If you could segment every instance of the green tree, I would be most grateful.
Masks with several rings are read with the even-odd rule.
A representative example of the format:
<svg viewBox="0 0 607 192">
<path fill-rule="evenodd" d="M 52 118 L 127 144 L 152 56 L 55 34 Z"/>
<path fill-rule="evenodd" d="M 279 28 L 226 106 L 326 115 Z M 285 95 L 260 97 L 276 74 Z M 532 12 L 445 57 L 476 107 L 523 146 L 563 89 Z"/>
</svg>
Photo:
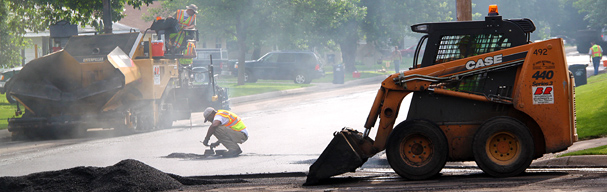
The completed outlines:
<svg viewBox="0 0 607 192">
<path fill-rule="evenodd" d="M 596 28 L 600 29 L 606 27 L 607 27 L 607 10 L 607 1 L 601 0 L 576 0 L 573 5 L 582 13 L 585 13 L 584 19 L 589 22 L 591 28 Z"/>
<path fill-rule="evenodd" d="M 96 1 L 84 0 L 0 0 L 0 65 L 3 67 L 9 67 L 19 65 L 21 59 L 20 50 L 30 45 L 23 37 L 27 31 L 38 32 L 46 30 L 51 25 L 59 21 L 64 20 L 84 26 L 87 25 L 94 26 L 101 30 L 102 24 L 100 20 L 103 14 L 103 5 L 101 0 Z M 148 5 L 154 0 L 111 0 L 112 12 L 112 21 L 118 21 L 124 17 L 122 12 L 125 4 L 138 8 L 144 4 Z"/>
<path fill-rule="evenodd" d="M 273 30 L 284 26 L 277 24 L 280 17 L 278 16 L 280 12 L 284 12 L 288 5 L 289 1 L 268 1 L 246 0 L 193 0 L 189 1 L 183 0 L 177 0 L 173 2 L 164 1 L 162 9 L 153 10 L 152 15 L 171 13 L 191 3 L 198 5 L 197 23 L 196 26 L 204 37 L 218 37 L 235 40 L 238 46 L 238 62 L 240 66 L 238 70 L 238 85 L 244 85 L 244 72 L 245 54 L 251 46 L 256 47 L 261 47 L 261 44 L 268 40 L 273 33 Z"/>
<path fill-rule="evenodd" d="M 450 21 L 454 18 L 450 16 L 454 13 L 455 8 L 454 1 L 449 4 L 448 1 L 440 0 L 414 1 L 416 0 L 362 0 L 361 2 L 364 7 L 367 7 L 367 14 L 361 27 L 364 36 L 367 43 L 372 43 L 377 47 L 384 49 L 388 49 L 394 46 L 402 46 L 404 37 L 411 35 L 410 26 L 418 23 L 429 22 Z"/>
<path fill-rule="evenodd" d="M 579 14 L 577 10 L 572 7 L 573 3 L 578 0 L 497 0 L 493 1 L 475 1 L 474 13 L 477 13 L 482 16 L 474 19 L 483 19 L 487 14 L 489 4 L 498 4 L 499 12 L 505 19 L 530 18 L 535 24 L 537 29 L 532 35 L 532 40 L 543 39 L 552 36 L 562 35 L 575 36 L 576 30 L 585 29 L 588 23 L 582 20 L 583 15 Z"/>
<path fill-rule="evenodd" d="M 297 7 L 293 13 L 298 20 L 292 22 L 299 23 L 305 28 L 304 32 L 310 35 L 305 36 L 309 38 L 313 41 L 319 45 L 328 45 L 334 42 L 340 49 L 342 53 L 342 58 L 346 67 L 346 71 L 354 71 L 357 46 L 357 42 L 361 39 L 360 32 L 360 24 L 363 20 L 366 14 L 366 8 L 361 6 L 359 0 L 343 1 L 321 0 L 293 0 L 293 6 Z"/>
</svg>

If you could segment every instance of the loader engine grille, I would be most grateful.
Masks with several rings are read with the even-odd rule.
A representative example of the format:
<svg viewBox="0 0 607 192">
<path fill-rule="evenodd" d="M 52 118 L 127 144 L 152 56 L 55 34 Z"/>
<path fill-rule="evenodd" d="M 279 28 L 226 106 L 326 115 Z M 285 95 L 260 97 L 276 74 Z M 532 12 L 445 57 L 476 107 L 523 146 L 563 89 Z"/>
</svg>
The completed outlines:
<svg viewBox="0 0 607 192">
<path fill-rule="evenodd" d="M 478 35 L 465 35 L 443 36 L 441 39 L 439 48 L 438 53 L 436 57 L 435 64 L 447 62 L 468 57 L 486 53 L 496 51 L 502 49 L 511 47 L 513 45 L 507 40 L 509 39 L 500 34 L 482 34 Z"/>
</svg>

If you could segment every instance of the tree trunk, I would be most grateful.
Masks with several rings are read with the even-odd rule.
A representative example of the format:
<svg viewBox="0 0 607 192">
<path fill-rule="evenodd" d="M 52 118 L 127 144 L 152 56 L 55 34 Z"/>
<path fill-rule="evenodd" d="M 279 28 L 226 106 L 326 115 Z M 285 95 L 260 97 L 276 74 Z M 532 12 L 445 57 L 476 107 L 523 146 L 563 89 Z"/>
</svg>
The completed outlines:
<svg viewBox="0 0 607 192">
<path fill-rule="evenodd" d="M 342 54 L 342 58 L 344 62 L 345 66 L 345 71 L 349 73 L 353 72 L 357 70 L 355 64 L 356 59 L 357 43 L 359 39 L 357 30 L 358 28 L 358 24 L 356 21 L 352 21 L 347 24 L 344 32 L 345 38 L 339 43 L 341 50 Z"/>
<path fill-rule="evenodd" d="M 244 79 L 245 67 L 245 58 L 247 49 L 246 42 L 246 31 L 247 27 L 245 22 L 241 15 L 238 19 L 236 28 L 236 32 L 237 40 L 239 48 L 238 63 L 238 85 L 244 85 L 245 83 Z"/>
<path fill-rule="evenodd" d="M 110 0 L 104 0 L 102 1 L 103 5 L 103 18 L 104 30 L 104 34 L 113 34 L 112 21 L 111 10 L 112 12 L 111 4 Z"/>
<path fill-rule="evenodd" d="M 345 71 L 349 73 L 355 71 L 356 71 L 355 63 L 356 53 L 356 41 L 353 42 L 355 43 L 348 42 L 340 43 L 340 46 L 342 54 L 342 58 L 344 62 L 345 66 Z"/>
<path fill-rule="evenodd" d="M 472 10 L 472 5 L 471 0 L 456 0 L 456 9 L 457 21 L 471 21 L 472 19 L 472 13 L 471 8 Z"/>
</svg>

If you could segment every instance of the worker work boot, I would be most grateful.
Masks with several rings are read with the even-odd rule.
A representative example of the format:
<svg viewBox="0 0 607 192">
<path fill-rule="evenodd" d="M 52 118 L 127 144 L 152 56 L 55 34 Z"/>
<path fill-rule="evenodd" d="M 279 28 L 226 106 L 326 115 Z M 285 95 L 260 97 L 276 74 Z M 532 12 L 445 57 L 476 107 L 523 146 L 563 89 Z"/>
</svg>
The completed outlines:
<svg viewBox="0 0 607 192">
<path fill-rule="evenodd" d="M 211 142 L 210 147 L 214 148 L 220 145 L 220 142 L 218 141 L 214 143 L 212 143 Z"/>
<path fill-rule="evenodd" d="M 226 158 L 235 157 L 240 156 L 238 155 L 242 153 L 243 152 L 239 149 L 235 149 L 237 150 L 230 150 L 224 153 L 223 153 L 222 157 Z"/>
</svg>

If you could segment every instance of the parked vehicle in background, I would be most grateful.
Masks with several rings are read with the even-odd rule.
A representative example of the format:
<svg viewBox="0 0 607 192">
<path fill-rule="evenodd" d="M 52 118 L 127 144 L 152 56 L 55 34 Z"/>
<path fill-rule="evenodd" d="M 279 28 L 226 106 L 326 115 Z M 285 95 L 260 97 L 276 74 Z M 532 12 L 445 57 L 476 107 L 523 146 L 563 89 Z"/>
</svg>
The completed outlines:
<svg viewBox="0 0 607 192">
<path fill-rule="evenodd" d="M 592 29 L 587 29 L 585 30 L 578 30 L 576 38 L 576 47 L 578 52 L 581 53 L 588 53 L 591 46 L 590 42 L 594 42 L 602 47 L 607 47 L 607 41 L 604 41 L 604 36 L 601 31 Z"/>
<path fill-rule="evenodd" d="M 207 68 L 210 63 L 210 58 L 212 55 L 214 74 L 228 75 L 232 72 L 231 68 L 232 69 L 236 60 L 231 61 L 231 65 L 228 56 L 228 51 L 224 49 L 218 48 L 196 48 L 197 56 L 193 61 L 193 67 L 202 67 Z"/>
<path fill-rule="evenodd" d="M 16 67 L 10 69 L 4 70 L 0 76 L 0 93 L 4 94 L 10 90 L 10 82 L 9 82 L 13 76 L 19 73 L 22 67 Z M 14 98 L 7 94 L 6 97 L 8 101 L 8 102 L 12 104 L 16 102 L 16 101 Z"/>
<path fill-rule="evenodd" d="M 314 79 L 324 77 L 324 72 L 322 68 L 323 64 L 318 56 L 314 52 L 308 51 L 274 51 L 266 54 L 257 60 L 249 61 L 245 61 L 245 81 L 248 82 L 253 83 L 260 79 L 287 80 L 292 79 L 297 84 L 309 84 Z"/>
</svg>

